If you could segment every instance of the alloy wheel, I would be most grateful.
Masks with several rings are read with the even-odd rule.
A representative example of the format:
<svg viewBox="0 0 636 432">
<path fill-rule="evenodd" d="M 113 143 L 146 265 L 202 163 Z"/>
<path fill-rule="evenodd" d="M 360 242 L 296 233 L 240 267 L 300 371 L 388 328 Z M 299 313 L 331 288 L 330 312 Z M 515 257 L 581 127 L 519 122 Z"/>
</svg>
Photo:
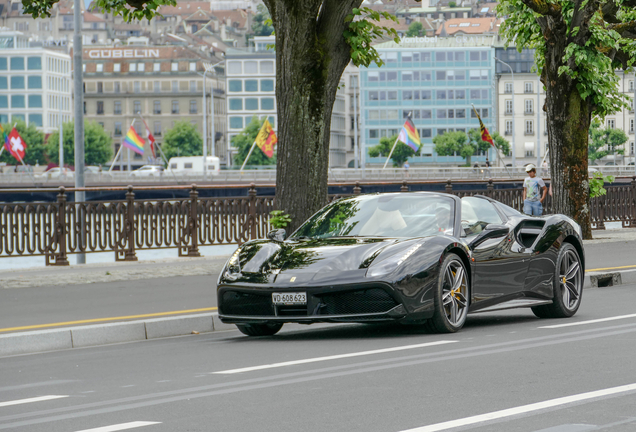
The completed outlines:
<svg viewBox="0 0 636 432">
<path fill-rule="evenodd" d="M 582 277 L 580 261 L 578 256 L 574 250 L 567 250 L 562 257 L 559 269 L 559 275 L 563 304 L 567 309 L 572 310 L 576 309 L 581 298 L 582 282 L 581 284 Z"/>
<path fill-rule="evenodd" d="M 468 293 L 468 285 L 467 276 L 464 267 L 460 261 L 456 260 L 452 260 L 448 264 L 445 271 L 442 298 L 443 308 L 449 323 L 454 326 L 461 326 L 466 318 L 468 303 L 467 299 Z"/>
</svg>

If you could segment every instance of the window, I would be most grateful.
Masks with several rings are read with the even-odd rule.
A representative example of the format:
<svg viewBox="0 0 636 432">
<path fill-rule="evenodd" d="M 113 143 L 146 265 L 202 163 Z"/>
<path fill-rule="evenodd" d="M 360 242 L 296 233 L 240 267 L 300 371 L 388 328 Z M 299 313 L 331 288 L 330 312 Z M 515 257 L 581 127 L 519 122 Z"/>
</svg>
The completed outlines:
<svg viewBox="0 0 636 432">
<path fill-rule="evenodd" d="M 243 108 L 243 102 L 241 98 L 233 98 L 229 99 L 229 110 L 235 111 L 244 109 Z"/>
<path fill-rule="evenodd" d="M 172 81 L 171 86 L 172 88 L 172 92 L 177 93 L 179 90 L 178 81 Z"/>
<path fill-rule="evenodd" d="M 634 133 L 634 119 L 630 119 L 630 122 L 629 133 Z"/>
<path fill-rule="evenodd" d="M 138 72 L 144 72 L 145 70 L 145 63 L 138 63 L 137 68 Z"/>
<path fill-rule="evenodd" d="M 153 72 L 160 72 L 161 67 L 161 63 L 154 63 L 153 66 Z"/>
<path fill-rule="evenodd" d="M 227 63 L 228 69 L 228 73 L 231 74 L 242 74 L 242 63 L 239 61 L 230 61 Z"/>
<path fill-rule="evenodd" d="M 245 74 L 257 74 L 258 72 L 258 62 L 254 61 L 245 61 L 244 66 L 245 70 Z"/>
<path fill-rule="evenodd" d="M 628 87 L 630 92 L 634 90 L 634 81 L 629 81 Z"/>
<path fill-rule="evenodd" d="M 524 102 L 525 114 L 532 114 L 534 113 L 533 106 L 533 100 L 531 99 L 526 99 Z"/>
<path fill-rule="evenodd" d="M 133 63 L 129 64 L 129 72 L 137 72 L 137 65 L 136 63 Z"/>
<path fill-rule="evenodd" d="M 481 198 L 471 197 L 465 197 L 461 199 L 461 213 L 462 227 L 466 235 L 469 236 L 476 235 L 481 232 L 486 225 L 491 224 L 501 224 L 502 222 L 501 218 L 495 208 L 493 204 L 486 200 Z"/>
<path fill-rule="evenodd" d="M 407 90 L 403 90 L 402 93 L 402 99 L 405 100 L 412 100 L 413 98 L 413 91 Z M 438 92 L 439 94 L 439 91 Z"/>
<path fill-rule="evenodd" d="M 28 102 L 29 108 L 42 108 L 42 95 L 38 94 L 36 95 L 29 95 L 28 98 Z"/>
<path fill-rule="evenodd" d="M 24 76 L 12 76 L 11 79 L 11 88 L 14 89 L 24 89 L 25 87 L 25 81 Z"/>
<path fill-rule="evenodd" d="M 525 123 L 525 134 L 528 135 L 534 135 L 534 122 L 531 120 L 526 120 Z"/>
<path fill-rule="evenodd" d="M 230 128 L 233 129 L 242 129 L 243 127 L 243 117 L 235 116 L 230 116 L 229 119 Z"/>
<path fill-rule="evenodd" d="M 420 129 L 420 137 L 423 138 L 430 138 L 432 135 L 432 131 L 430 128 Z"/>
<path fill-rule="evenodd" d="M 0 95 L 0 108 L 8 108 L 8 96 L 4 95 Z"/>
<path fill-rule="evenodd" d="M 11 70 L 25 70 L 24 59 L 23 57 L 12 57 L 10 60 Z"/>
<path fill-rule="evenodd" d="M 155 114 L 157 115 L 161 114 L 161 101 L 159 100 L 155 100 L 153 103 L 153 114 Z"/>
<path fill-rule="evenodd" d="M 157 137 L 162 135 L 162 129 L 161 122 L 159 121 L 155 121 L 154 124 L 153 131 L 153 135 Z"/>
<path fill-rule="evenodd" d="M 262 98 L 261 101 L 261 109 L 264 110 L 273 110 L 274 108 L 274 99 L 272 98 Z"/>
<path fill-rule="evenodd" d="M 274 73 L 274 62 L 272 61 L 261 61 L 260 67 L 262 75 L 263 74 L 269 74 Z"/>
<path fill-rule="evenodd" d="M 531 82 L 525 82 L 524 85 L 524 92 L 527 93 L 533 93 L 533 83 Z"/>
<path fill-rule="evenodd" d="M 171 113 L 174 114 L 179 114 L 179 101 L 173 100 L 172 102 Z"/>
<path fill-rule="evenodd" d="M 242 90 L 242 81 L 240 80 L 229 80 L 228 85 L 229 92 L 241 92 Z"/>
<path fill-rule="evenodd" d="M 29 124 L 32 124 L 39 127 L 43 126 L 43 123 L 42 114 L 29 114 Z"/>
<path fill-rule="evenodd" d="M 133 104 L 133 110 L 134 114 L 140 114 L 141 112 L 141 101 L 134 101 Z"/>
<path fill-rule="evenodd" d="M 436 80 L 441 81 L 445 81 L 446 79 L 446 71 L 436 71 Z"/>
<path fill-rule="evenodd" d="M 447 118 L 447 110 L 443 109 L 437 109 L 436 111 L 438 120 L 439 119 L 443 119 Z"/>
<path fill-rule="evenodd" d="M 102 73 L 104 69 L 104 64 L 102 63 L 100 63 L 96 65 L 96 72 L 101 73 Z"/>
<path fill-rule="evenodd" d="M 134 93 L 140 93 L 141 91 L 141 83 L 139 81 L 135 81 L 133 84 Z"/>
<path fill-rule="evenodd" d="M 471 51 L 470 54 L 470 61 L 479 61 L 480 59 L 480 53 L 477 51 Z"/>
<path fill-rule="evenodd" d="M 512 115 L 513 113 L 513 105 L 512 100 L 505 100 L 505 114 L 508 115 Z"/>
<path fill-rule="evenodd" d="M 261 91 L 265 92 L 269 92 L 274 91 L 274 81 L 272 80 L 261 80 Z"/>
<path fill-rule="evenodd" d="M 389 82 L 396 82 L 397 80 L 397 72 L 395 71 L 391 72 L 387 72 L 386 74 L 387 80 Z"/>
<path fill-rule="evenodd" d="M 119 82 L 114 82 L 114 92 L 116 93 L 120 93 L 121 91 L 121 83 Z"/>
<path fill-rule="evenodd" d="M 0 57 L 0 70 L 7 70 L 7 58 L 5 57 Z"/>
<path fill-rule="evenodd" d="M 114 101 L 114 108 L 113 112 L 115 115 L 119 115 L 122 114 L 122 108 L 121 101 Z"/>
<path fill-rule="evenodd" d="M 121 64 L 119 63 L 115 63 L 113 66 L 113 71 L 116 72 L 121 72 Z"/>
<path fill-rule="evenodd" d="M 377 138 L 379 137 L 378 130 L 376 129 L 370 129 L 369 132 L 369 138 L 374 139 L 372 138 Z"/>
<path fill-rule="evenodd" d="M 455 117 L 458 118 L 465 118 L 466 116 L 466 110 L 464 109 L 456 109 L 455 112 Z"/>
<path fill-rule="evenodd" d="M 99 93 L 103 93 L 103 82 L 97 82 L 97 92 Z"/>
<path fill-rule="evenodd" d="M 368 99 L 372 101 L 377 101 L 379 96 L 379 95 L 378 91 L 369 91 L 368 94 Z M 404 90 L 403 93 L 404 95 Z"/>
<path fill-rule="evenodd" d="M 444 52 L 436 52 L 435 55 L 435 60 L 438 61 L 445 61 L 446 59 L 446 53 Z M 450 52 L 449 55 L 450 53 L 452 57 L 452 55 Z"/>
<path fill-rule="evenodd" d="M 481 97 L 481 91 L 477 89 L 474 89 L 470 90 L 470 95 L 471 99 L 480 99 Z"/>
<path fill-rule="evenodd" d="M 42 68 L 42 64 L 41 57 L 28 57 L 27 60 L 27 66 L 28 70 L 41 70 Z"/>
<path fill-rule="evenodd" d="M 375 71 L 369 71 L 367 74 L 367 78 L 369 82 L 375 82 L 379 81 L 379 72 Z"/>
<path fill-rule="evenodd" d="M 505 135 L 512 135 L 513 121 L 511 120 L 506 120 L 505 123 Z"/>
<path fill-rule="evenodd" d="M 158 81 L 154 81 L 153 89 L 154 93 L 160 93 L 161 89 L 161 83 Z"/>
<path fill-rule="evenodd" d="M 402 81 L 404 82 L 408 82 L 413 81 L 413 73 L 409 71 L 410 72 L 402 72 Z"/>
<path fill-rule="evenodd" d="M 246 80 L 245 83 L 245 91 L 248 92 L 257 92 L 258 90 L 258 81 L 256 80 Z"/>
<path fill-rule="evenodd" d="M 460 99 L 462 100 L 466 98 L 466 94 L 465 90 L 455 90 L 454 93 L 454 98 L 456 99 Z"/>
<path fill-rule="evenodd" d="M 190 62 L 189 65 L 189 71 L 192 72 L 196 72 L 196 62 Z"/>
<path fill-rule="evenodd" d="M 196 114 L 197 112 L 197 104 L 196 100 L 190 100 L 190 104 L 189 113 L 192 114 Z"/>
<path fill-rule="evenodd" d="M 608 119 L 607 122 L 607 128 L 610 129 L 615 129 L 615 119 Z"/>
<path fill-rule="evenodd" d="M 117 136 L 121 136 L 122 134 L 122 123 L 120 122 L 114 122 L 114 135 Z"/>
<path fill-rule="evenodd" d="M 513 83 L 509 82 L 506 82 L 504 85 L 504 92 L 508 94 L 514 93 L 513 92 Z"/>
<path fill-rule="evenodd" d="M 446 98 L 446 91 L 444 90 L 437 90 L 436 93 L 436 98 L 439 100 L 445 100 Z"/>
<path fill-rule="evenodd" d="M 174 72 L 178 72 L 178 62 L 172 62 L 171 65 L 171 71 Z"/>
<path fill-rule="evenodd" d="M 104 102 L 102 101 L 97 101 L 97 105 L 96 112 L 98 114 L 104 114 Z"/>
<path fill-rule="evenodd" d="M 42 80 L 41 76 L 29 76 L 28 79 L 28 88 L 31 89 L 41 89 L 42 87 Z"/>
<path fill-rule="evenodd" d="M 633 155 L 635 154 L 635 144 L 634 142 L 630 142 L 630 154 Z"/>
<path fill-rule="evenodd" d="M 258 99 L 256 98 L 246 98 L 245 101 L 245 110 L 258 110 Z"/>
<path fill-rule="evenodd" d="M 463 52 L 455 52 L 454 60 L 457 61 L 465 61 L 465 53 Z"/>
</svg>

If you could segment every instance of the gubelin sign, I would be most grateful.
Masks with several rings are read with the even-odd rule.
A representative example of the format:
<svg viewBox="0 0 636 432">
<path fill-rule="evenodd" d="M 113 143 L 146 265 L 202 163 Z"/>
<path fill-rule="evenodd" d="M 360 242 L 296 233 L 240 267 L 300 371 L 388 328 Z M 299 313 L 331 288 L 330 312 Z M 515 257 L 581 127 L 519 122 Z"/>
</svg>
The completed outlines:
<svg viewBox="0 0 636 432">
<path fill-rule="evenodd" d="M 92 59 L 105 59 L 150 58 L 159 58 L 159 49 L 110 49 L 106 50 L 102 49 L 92 49 L 87 51 L 88 57 Z"/>
</svg>

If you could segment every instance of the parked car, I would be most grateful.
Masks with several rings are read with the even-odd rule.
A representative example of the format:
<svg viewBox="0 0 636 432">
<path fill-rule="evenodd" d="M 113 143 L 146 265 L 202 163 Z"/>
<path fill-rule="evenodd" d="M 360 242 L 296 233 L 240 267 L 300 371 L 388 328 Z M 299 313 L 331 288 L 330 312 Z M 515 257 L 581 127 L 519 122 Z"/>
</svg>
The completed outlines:
<svg viewBox="0 0 636 432">
<path fill-rule="evenodd" d="M 467 313 L 486 312 L 527 306 L 540 318 L 572 317 L 581 305 L 585 267 L 584 250 L 580 226 L 567 216 L 557 214 L 540 217 L 527 216 L 495 200 L 480 196 L 458 197 L 444 193 L 416 192 L 373 194 L 344 198 L 329 204 L 309 219 L 288 238 L 282 228 L 268 233 L 268 239 L 246 242 L 232 255 L 222 271 L 217 284 L 218 310 L 221 321 L 235 324 L 242 333 L 252 336 L 274 335 L 284 323 L 351 322 L 367 323 L 397 321 L 407 323 L 423 323 L 430 331 L 443 333 L 456 332 L 465 324 Z"/>
<path fill-rule="evenodd" d="M 164 173 L 164 167 L 157 165 L 145 165 L 140 168 L 136 170 L 130 172 L 130 177 L 161 177 Z"/>
<path fill-rule="evenodd" d="M 42 179 L 42 180 L 63 178 L 70 179 L 74 179 L 74 172 L 69 168 L 65 168 L 61 169 L 58 167 L 54 167 L 43 173 L 36 175 L 36 179 Z"/>
</svg>

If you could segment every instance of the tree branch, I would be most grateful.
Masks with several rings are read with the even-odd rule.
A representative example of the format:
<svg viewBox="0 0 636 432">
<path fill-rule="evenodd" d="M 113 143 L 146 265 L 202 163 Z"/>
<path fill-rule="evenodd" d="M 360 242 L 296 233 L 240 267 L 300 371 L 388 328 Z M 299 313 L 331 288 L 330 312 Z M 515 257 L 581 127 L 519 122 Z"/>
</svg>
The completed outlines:
<svg viewBox="0 0 636 432">
<path fill-rule="evenodd" d="M 590 25 L 591 19 L 594 14 L 598 10 L 599 6 L 598 0 L 577 0 L 575 5 L 570 28 L 570 35 L 571 33 L 570 41 L 580 46 L 584 46 L 590 37 Z M 586 5 L 582 5 L 585 1 Z"/>
<path fill-rule="evenodd" d="M 631 22 L 609 24 L 608 29 L 613 30 L 619 33 L 623 37 L 631 39 L 636 39 L 636 21 L 629 21 Z"/>
<path fill-rule="evenodd" d="M 525 5 L 533 11 L 538 14 L 543 15 L 550 15 L 555 16 L 561 13 L 561 6 L 547 3 L 545 0 L 522 0 Z"/>
</svg>

